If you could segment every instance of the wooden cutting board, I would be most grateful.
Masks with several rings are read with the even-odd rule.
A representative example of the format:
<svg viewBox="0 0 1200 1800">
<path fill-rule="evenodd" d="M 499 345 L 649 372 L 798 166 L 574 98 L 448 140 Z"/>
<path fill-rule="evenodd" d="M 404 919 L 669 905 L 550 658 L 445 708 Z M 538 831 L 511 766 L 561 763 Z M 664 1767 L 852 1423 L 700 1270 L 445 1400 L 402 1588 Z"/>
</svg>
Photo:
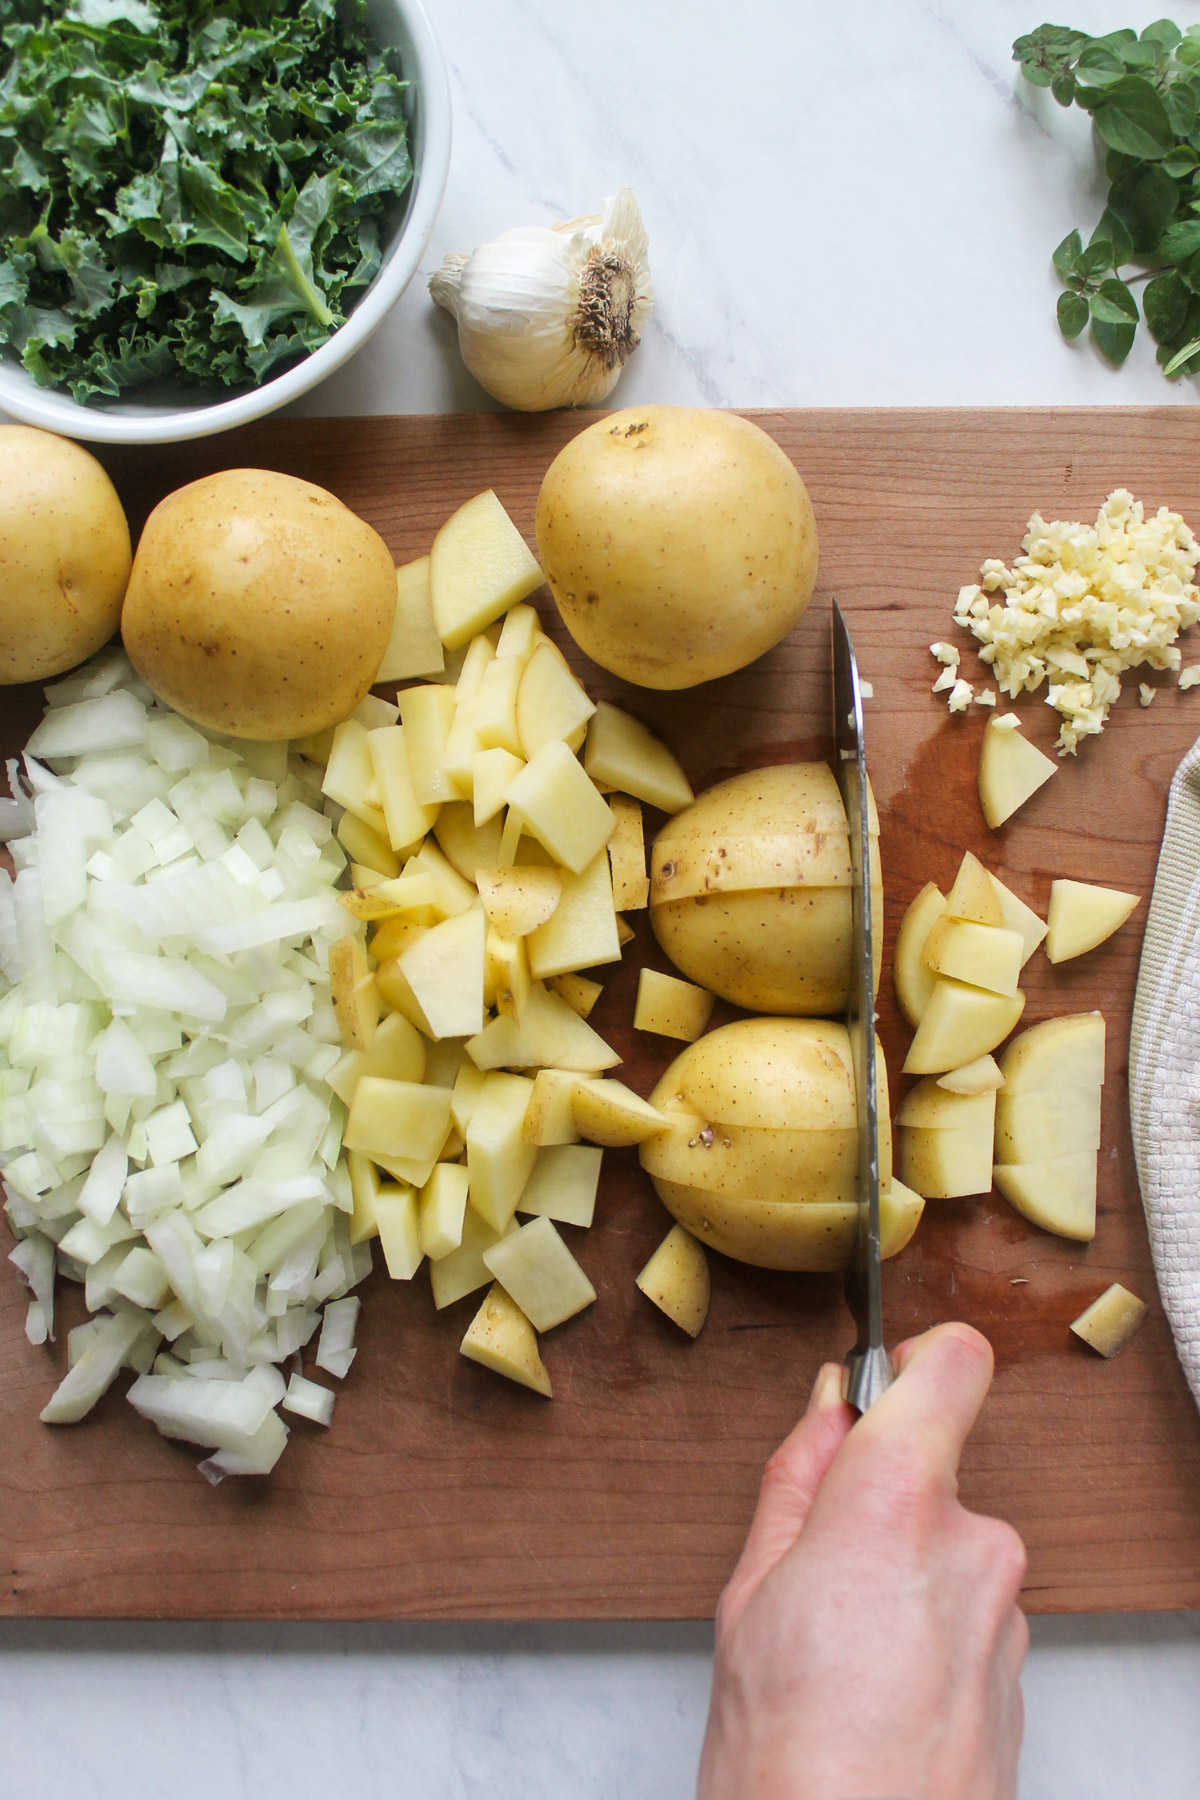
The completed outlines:
<svg viewBox="0 0 1200 1800">
<path fill-rule="evenodd" d="M 639 1295 L 632 1279 L 669 1223 L 631 1152 L 608 1152 L 595 1230 L 572 1237 L 600 1300 L 544 1342 L 556 1396 L 549 1404 L 461 1358 L 456 1348 L 477 1301 L 435 1315 L 426 1278 L 393 1285 L 378 1270 L 365 1287 L 358 1355 L 328 1433 L 300 1423 L 274 1476 L 209 1488 L 194 1470 L 199 1453 L 157 1437 L 114 1390 L 79 1427 L 46 1429 L 36 1416 L 64 1366 L 64 1345 L 34 1350 L 23 1338 L 25 1298 L 8 1263 L 0 1263 L 0 1614 L 27 1616 L 349 1618 L 697 1617 L 710 1615 L 745 1533 L 764 1459 L 793 1423 L 821 1360 L 843 1354 L 852 1336 L 836 1279 L 763 1273 L 712 1256 L 713 1309 L 693 1345 Z M 821 579 L 809 613 L 789 641 L 741 675 L 673 696 L 628 689 L 570 652 L 594 694 L 615 697 L 662 733 L 699 787 L 749 765 L 827 754 L 828 605 L 834 592 L 847 612 L 874 700 L 868 705 L 868 753 L 881 816 L 888 960 L 902 910 L 927 878 L 946 884 L 969 847 L 1042 911 L 1055 874 L 1150 893 L 1170 774 L 1200 728 L 1200 697 L 1163 684 L 1152 708 L 1140 709 L 1133 682 L 1105 730 L 998 835 L 983 826 L 974 784 L 983 713 L 951 718 L 932 685 L 931 639 L 951 636 L 952 599 L 986 555 L 1014 555 L 1029 514 L 1088 519 L 1119 484 L 1200 524 L 1200 413 L 1180 410 L 770 412 L 755 415 L 796 461 L 812 493 L 821 532 Z M 911 1249 L 885 1269 L 886 1320 L 894 1340 L 951 1316 L 971 1320 L 996 1346 L 996 1385 L 965 1456 L 965 1500 L 1014 1522 L 1030 1548 L 1026 1605 L 1033 1611 L 1200 1606 L 1200 1429 L 1158 1304 L 1129 1138 L 1126 1051 L 1144 905 L 1109 944 L 1055 971 L 1040 954 L 1029 964 L 1027 1020 L 1100 1006 L 1110 1028 L 1097 1240 L 1083 1248 L 1030 1227 L 997 1198 L 930 1204 Z M 487 417 L 279 421 L 195 445 L 104 455 L 136 527 L 165 491 L 214 468 L 265 463 L 327 485 L 381 530 L 398 560 L 420 555 L 451 508 L 492 485 L 530 538 L 540 474 L 583 419 Z M 642 916 L 620 972 L 608 971 L 593 1021 L 627 1058 L 623 1075 L 644 1093 L 670 1057 L 669 1045 L 630 1030 L 638 964 L 666 967 Z M 1072 1339 L 1067 1323 L 1114 1278 L 1151 1301 L 1148 1323 L 1122 1356 L 1107 1364 Z M 40 710 L 36 691 L 3 694 L 3 746 L 15 752 Z M 895 1103 L 906 1036 L 885 978 L 880 1004 Z M 1049 747 L 1056 723 L 1050 709 L 1026 698 L 1030 735 Z"/>
</svg>

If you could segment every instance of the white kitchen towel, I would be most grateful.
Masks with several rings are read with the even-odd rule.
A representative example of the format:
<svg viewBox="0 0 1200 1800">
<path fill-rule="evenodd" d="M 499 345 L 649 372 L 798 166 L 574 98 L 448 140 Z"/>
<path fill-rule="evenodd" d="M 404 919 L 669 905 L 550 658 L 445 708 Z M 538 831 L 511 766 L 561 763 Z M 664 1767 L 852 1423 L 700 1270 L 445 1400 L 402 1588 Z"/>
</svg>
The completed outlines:
<svg viewBox="0 0 1200 1800">
<path fill-rule="evenodd" d="M 1192 1394 L 1200 1406 L 1200 739 L 1179 766 L 1171 785 L 1166 823 L 1143 946 L 1131 1035 L 1130 1098 L 1132 1133 L 1150 1241 L 1163 1303 Z"/>
</svg>

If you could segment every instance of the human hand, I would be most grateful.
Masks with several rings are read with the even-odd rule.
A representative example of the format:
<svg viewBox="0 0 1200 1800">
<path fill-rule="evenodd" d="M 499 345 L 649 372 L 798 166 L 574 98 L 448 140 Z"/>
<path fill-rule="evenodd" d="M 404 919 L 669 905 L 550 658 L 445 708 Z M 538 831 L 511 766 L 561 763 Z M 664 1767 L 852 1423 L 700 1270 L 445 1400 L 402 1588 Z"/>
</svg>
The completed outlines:
<svg viewBox="0 0 1200 1800">
<path fill-rule="evenodd" d="M 968 1512 L 957 1500 L 957 1462 L 992 1380 L 992 1353 L 985 1339 L 968 1325 L 942 1325 L 896 1350 L 897 1380 L 860 1420 L 841 1397 L 841 1369 L 828 1364 L 819 1372 L 805 1416 L 768 1464 L 745 1548 L 718 1606 L 713 1691 L 699 1777 L 698 1800 L 1014 1800 L 1023 1717 L 1019 1677 L 1028 1644 L 1028 1628 L 1016 1605 L 1025 1567 L 1024 1545 L 1009 1525 Z"/>
</svg>

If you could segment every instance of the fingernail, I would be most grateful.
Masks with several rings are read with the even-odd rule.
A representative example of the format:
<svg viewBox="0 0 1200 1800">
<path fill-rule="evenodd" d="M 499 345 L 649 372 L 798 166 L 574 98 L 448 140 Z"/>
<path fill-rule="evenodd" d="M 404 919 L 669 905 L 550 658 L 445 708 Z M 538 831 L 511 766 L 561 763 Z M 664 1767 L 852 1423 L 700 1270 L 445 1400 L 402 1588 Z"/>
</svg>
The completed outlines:
<svg viewBox="0 0 1200 1800">
<path fill-rule="evenodd" d="M 810 1395 L 807 1411 L 812 1412 L 824 1411 L 841 1404 L 843 1371 L 839 1364 L 830 1363 L 822 1366 L 818 1373 Z"/>
</svg>

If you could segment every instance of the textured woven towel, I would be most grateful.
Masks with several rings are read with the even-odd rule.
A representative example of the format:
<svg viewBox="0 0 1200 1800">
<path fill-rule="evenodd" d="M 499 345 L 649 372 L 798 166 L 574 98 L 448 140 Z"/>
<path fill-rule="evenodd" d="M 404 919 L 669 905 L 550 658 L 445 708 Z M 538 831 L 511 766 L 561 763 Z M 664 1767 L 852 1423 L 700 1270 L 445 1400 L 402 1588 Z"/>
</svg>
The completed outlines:
<svg viewBox="0 0 1200 1800">
<path fill-rule="evenodd" d="M 1166 823 L 1142 953 L 1131 1037 L 1130 1080 L 1131 1123 L 1142 1195 L 1161 1295 L 1191 1392 L 1200 1406 L 1200 739 L 1179 766 L 1171 786 Z"/>
</svg>

